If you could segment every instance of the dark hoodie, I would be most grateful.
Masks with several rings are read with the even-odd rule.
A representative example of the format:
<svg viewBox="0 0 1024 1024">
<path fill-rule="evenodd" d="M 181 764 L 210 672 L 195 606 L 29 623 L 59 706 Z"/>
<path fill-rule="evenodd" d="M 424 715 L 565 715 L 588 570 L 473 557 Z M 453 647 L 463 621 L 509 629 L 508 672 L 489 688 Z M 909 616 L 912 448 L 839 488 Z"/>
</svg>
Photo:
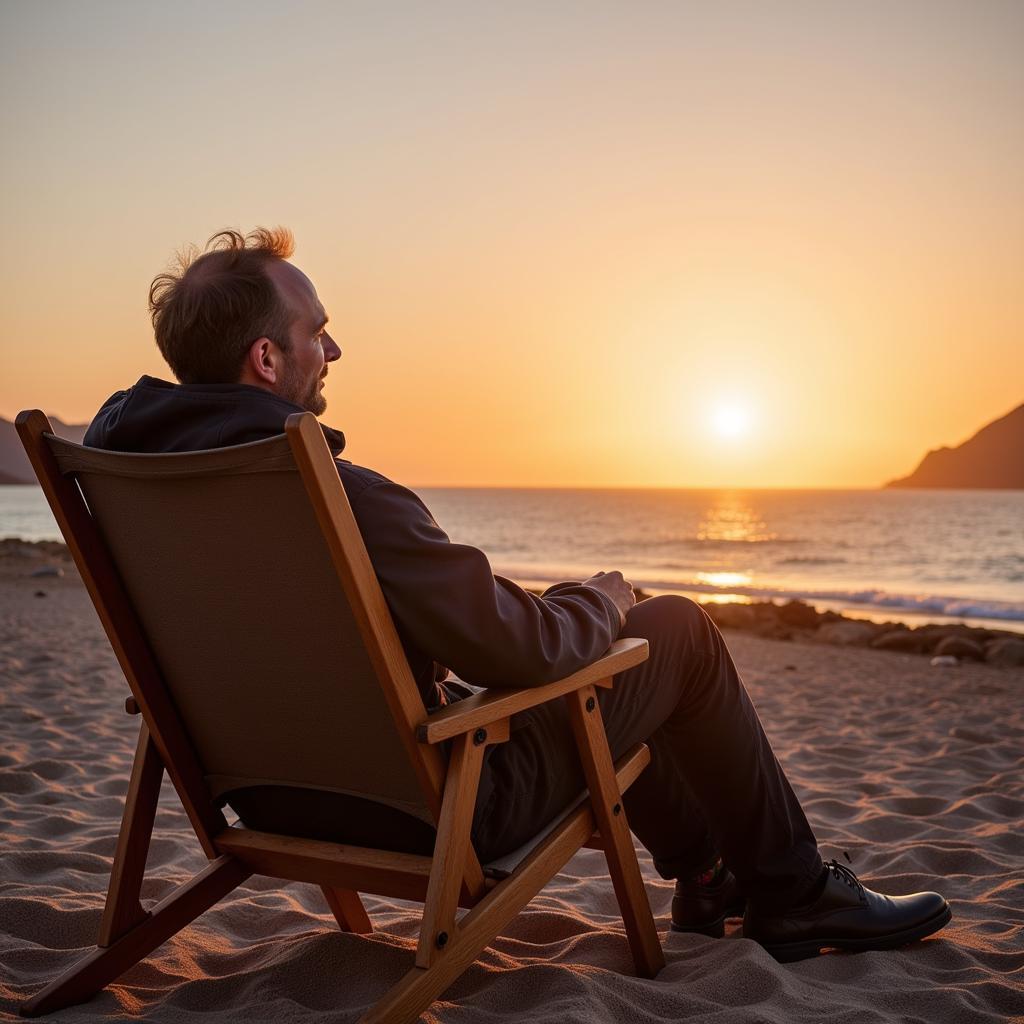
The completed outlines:
<svg viewBox="0 0 1024 1024">
<path fill-rule="evenodd" d="M 576 671 L 603 653 L 619 631 L 619 613 L 613 602 L 596 589 L 562 582 L 538 598 L 492 572 L 486 556 L 476 548 L 451 542 L 416 494 L 375 472 L 336 457 L 346 444 L 342 432 L 322 427 L 336 458 L 338 471 L 427 709 L 432 709 L 459 693 L 437 688 L 435 663 L 450 667 L 462 680 L 484 687 L 525 687 L 541 685 Z M 96 415 L 84 438 L 85 445 L 114 451 L 161 453 L 201 450 L 248 443 L 284 433 L 285 419 L 302 408 L 265 390 L 247 385 L 176 385 L 144 375 L 135 386 L 112 396 Z"/>
</svg>

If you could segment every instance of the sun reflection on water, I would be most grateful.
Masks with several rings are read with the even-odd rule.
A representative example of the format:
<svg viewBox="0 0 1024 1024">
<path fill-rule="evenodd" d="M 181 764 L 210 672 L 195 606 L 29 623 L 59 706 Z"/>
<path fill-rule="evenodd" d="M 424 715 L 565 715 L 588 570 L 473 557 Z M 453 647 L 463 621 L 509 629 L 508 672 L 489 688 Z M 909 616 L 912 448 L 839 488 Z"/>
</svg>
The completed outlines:
<svg viewBox="0 0 1024 1024">
<path fill-rule="evenodd" d="M 700 604 L 750 604 L 754 603 L 753 599 L 747 595 L 728 593 L 713 593 L 709 594 L 701 593 L 696 595 L 695 599 Z"/>
<path fill-rule="evenodd" d="M 729 571 L 721 571 L 717 572 L 698 572 L 696 576 L 698 581 L 717 587 L 745 586 L 752 582 L 752 577 L 749 573 Z"/>
<path fill-rule="evenodd" d="M 698 572 L 695 577 L 699 583 L 719 588 L 741 587 L 751 584 L 753 577 L 746 572 L 724 571 L 718 572 Z M 699 595 L 699 602 L 705 604 L 714 604 L 751 603 L 751 599 L 747 596 L 727 591 Z"/>
<path fill-rule="evenodd" d="M 777 535 L 769 530 L 767 525 L 757 512 L 746 500 L 741 492 L 720 492 L 715 497 L 712 505 L 705 510 L 697 532 L 698 539 L 702 541 L 722 541 L 740 543 L 757 543 L 776 539 Z"/>
</svg>

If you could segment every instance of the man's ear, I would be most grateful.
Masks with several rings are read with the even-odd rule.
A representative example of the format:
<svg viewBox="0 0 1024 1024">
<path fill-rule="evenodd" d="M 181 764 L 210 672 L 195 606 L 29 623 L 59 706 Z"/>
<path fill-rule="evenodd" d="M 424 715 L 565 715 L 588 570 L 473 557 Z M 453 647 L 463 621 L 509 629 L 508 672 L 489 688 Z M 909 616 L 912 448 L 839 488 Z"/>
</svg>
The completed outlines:
<svg viewBox="0 0 1024 1024">
<path fill-rule="evenodd" d="M 260 337 L 253 342 L 248 351 L 243 365 L 240 383 L 272 388 L 279 381 L 282 371 L 282 353 L 276 344 L 268 337 Z"/>
</svg>

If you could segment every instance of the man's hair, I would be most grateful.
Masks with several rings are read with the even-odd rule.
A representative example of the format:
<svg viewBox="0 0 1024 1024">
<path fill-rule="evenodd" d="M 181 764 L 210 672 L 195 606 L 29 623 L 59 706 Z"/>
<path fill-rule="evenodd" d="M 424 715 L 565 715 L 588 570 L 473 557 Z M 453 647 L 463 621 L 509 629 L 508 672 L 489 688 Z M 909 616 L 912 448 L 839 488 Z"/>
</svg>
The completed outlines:
<svg viewBox="0 0 1024 1024">
<path fill-rule="evenodd" d="M 194 245 L 178 254 L 175 267 L 151 281 L 148 304 L 159 349 L 181 384 L 238 382 L 248 348 L 259 337 L 271 338 L 283 351 L 288 351 L 292 315 L 265 269 L 271 261 L 288 259 L 294 251 L 293 235 L 285 228 L 257 228 L 245 235 L 229 228 L 212 236 L 201 253 Z"/>
</svg>

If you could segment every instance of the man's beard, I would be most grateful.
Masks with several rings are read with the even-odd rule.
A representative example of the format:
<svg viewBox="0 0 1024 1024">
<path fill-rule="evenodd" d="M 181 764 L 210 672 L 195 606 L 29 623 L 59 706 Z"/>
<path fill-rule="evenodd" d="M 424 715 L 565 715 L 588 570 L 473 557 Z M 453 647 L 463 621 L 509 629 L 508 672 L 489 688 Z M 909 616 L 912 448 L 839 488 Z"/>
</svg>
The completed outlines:
<svg viewBox="0 0 1024 1024">
<path fill-rule="evenodd" d="M 321 415 L 326 409 L 328 403 L 319 389 L 321 377 L 316 377 L 308 385 L 297 376 L 289 366 L 286 370 L 281 384 L 280 391 L 281 396 L 315 415 Z"/>
</svg>

